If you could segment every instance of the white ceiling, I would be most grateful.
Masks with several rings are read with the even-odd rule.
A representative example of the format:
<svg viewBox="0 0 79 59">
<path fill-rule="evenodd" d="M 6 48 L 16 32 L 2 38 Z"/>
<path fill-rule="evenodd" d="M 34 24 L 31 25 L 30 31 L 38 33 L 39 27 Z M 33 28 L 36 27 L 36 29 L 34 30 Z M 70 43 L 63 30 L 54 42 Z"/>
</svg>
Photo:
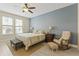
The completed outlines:
<svg viewBox="0 0 79 59">
<path fill-rule="evenodd" d="M 23 3 L 0 3 L 0 10 L 14 14 L 22 16 L 31 18 L 36 16 L 50 12 L 55 10 L 61 8 L 71 5 L 71 3 L 32 3 L 28 4 L 28 6 L 32 6 L 37 8 L 31 11 L 35 12 L 32 14 L 28 12 L 24 13 L 23 14 L 21 7 L 22 9 Z"/>
</svg>

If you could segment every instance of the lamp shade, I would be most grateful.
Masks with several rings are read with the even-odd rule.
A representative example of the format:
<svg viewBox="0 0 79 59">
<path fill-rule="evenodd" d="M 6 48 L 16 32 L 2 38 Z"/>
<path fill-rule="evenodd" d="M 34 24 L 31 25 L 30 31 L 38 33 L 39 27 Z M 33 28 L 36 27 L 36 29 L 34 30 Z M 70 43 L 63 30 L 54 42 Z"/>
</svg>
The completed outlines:
<svg viewBox="0 0 79 59">
<path fill-rule="evenodd" d="M 50 31 L 52 28 L 52 26 L 50 26 L 49 29 Z"/>
</svg>

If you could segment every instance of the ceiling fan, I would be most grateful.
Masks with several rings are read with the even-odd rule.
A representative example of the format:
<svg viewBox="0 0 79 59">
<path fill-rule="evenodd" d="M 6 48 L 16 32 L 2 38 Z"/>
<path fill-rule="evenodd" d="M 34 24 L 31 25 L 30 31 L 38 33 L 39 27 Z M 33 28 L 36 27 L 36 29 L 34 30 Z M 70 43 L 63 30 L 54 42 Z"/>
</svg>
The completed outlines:
<svg viewBox="0 0 79 59">
<path fill-rule="evenodd" d="M 30 10 L 32 9 L 35 9 L 35 7 L 28 7 L 28 4 L 26 2 L 22 8 L 22 12 L 27 12 L 27 11 L 31 13 L 34 13 Z"/>
</svg>

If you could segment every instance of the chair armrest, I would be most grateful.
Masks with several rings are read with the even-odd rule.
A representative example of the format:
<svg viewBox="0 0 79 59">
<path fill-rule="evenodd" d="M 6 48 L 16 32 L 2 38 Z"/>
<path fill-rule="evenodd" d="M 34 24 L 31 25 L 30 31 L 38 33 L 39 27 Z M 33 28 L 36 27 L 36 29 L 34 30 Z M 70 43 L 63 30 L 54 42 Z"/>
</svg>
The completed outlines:
<svg viewBox="0 0 79 59">
<path fill-rule="evenodd" d="M 58 44 L 62 43 L 57 39 L 54 39 L 53 41 Z"/>
</svg>

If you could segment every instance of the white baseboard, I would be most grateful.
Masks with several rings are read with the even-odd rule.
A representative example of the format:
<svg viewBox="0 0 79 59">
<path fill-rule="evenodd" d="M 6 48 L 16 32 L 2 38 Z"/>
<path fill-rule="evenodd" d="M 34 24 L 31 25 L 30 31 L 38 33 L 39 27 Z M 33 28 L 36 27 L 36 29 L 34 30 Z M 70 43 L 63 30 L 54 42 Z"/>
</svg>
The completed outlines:
<svg viewBox="0 0 79 59">
<path fill-rule="evenodd" d="M 69 46 L 76 48 L 78 48 L 78 46 L 73 44 L 69 44 Z"/>
</svg>

